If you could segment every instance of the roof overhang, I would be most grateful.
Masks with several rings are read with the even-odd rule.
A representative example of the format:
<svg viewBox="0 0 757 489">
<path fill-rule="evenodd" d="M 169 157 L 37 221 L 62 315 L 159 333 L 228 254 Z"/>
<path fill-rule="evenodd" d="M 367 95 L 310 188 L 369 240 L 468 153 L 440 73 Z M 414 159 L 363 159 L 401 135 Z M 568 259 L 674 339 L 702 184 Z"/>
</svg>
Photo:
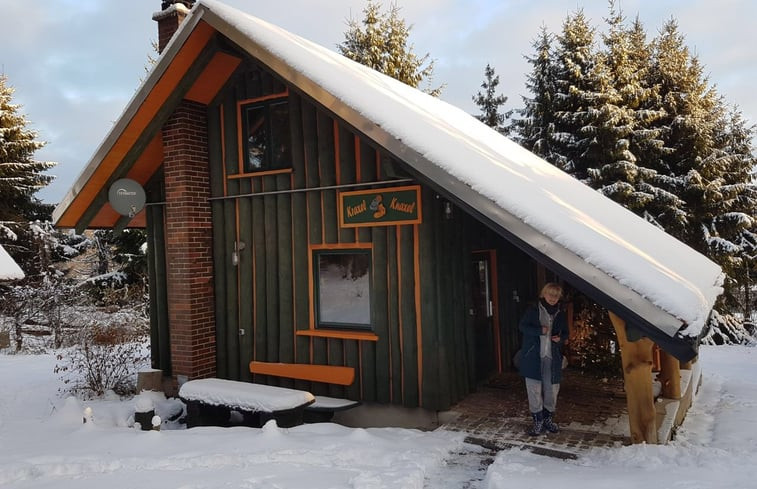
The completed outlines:
<svg viewBox="0 0 757 489">
<path fill-rule="evenodd" d="M 215 30 L 198 15 L 188 17 L 162 54 L 155 66 L 68 192 L 53 212 L 53 222 L 57 227 L 82 229 L 90 228 L 145 227 L 145 212 L 141 212 L 132 219 L 121 217 L 108 203 L 107 195 L 110 184 L 121 178 L 131 178 L 144 186 L 161 166 L 163 159 L 161 127 L 181 100 L 186 99 L 205 104 L 210 102 L 241 62 L 240 58 L 213 48 L 212 44 Z"/>
</svg>

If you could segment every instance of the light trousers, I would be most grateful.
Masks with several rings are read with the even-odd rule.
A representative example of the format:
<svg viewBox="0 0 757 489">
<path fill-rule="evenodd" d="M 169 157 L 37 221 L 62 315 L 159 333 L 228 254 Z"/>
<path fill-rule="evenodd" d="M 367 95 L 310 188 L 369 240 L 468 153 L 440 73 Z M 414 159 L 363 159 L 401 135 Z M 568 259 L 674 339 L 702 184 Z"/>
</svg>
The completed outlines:
<svg viewBox="0 0 757 489">
<path fill-rule="evenodd" d="M 544 356 L 541 360 L 541 375 L 542 381 L 529 378 L 525 379 L 530 413 L 535 413 L 540 412 L 545 409 L 551 412 L 555 411 L 560 384 L 551 384 L 551 367 L 552 359 Z"/>
</svg>

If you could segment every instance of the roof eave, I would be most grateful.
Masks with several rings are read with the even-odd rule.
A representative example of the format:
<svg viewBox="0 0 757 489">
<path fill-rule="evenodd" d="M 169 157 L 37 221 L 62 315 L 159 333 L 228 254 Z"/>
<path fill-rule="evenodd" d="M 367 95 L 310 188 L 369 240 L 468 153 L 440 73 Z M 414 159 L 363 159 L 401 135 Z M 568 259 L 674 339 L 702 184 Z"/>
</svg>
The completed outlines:
<svg viewBox="0 0 757 489">
<path fill-rule="evenodd" d="M 151 71 L 126 106 L 124 110 L 84 168 L 77 177 L 74 183 L 52 213 L 52 223 L 56 226 L 85 187 L 105 157 L 111 150 L 121 135 L 166 71 L 177 54 L 194 29 L 201 20 L 204 9 L 198 9 L 187 16 L 162 53 Z M 69 227 L 73 228 L 78 226 L 74 225 Z"/>
</svg>

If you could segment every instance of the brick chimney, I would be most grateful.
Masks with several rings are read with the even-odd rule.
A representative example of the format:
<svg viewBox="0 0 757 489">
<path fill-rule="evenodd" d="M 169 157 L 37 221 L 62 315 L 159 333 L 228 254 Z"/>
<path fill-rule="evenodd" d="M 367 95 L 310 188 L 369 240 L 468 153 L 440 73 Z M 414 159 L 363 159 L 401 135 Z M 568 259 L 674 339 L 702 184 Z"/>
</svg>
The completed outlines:
<svg viewBox="0 0 757 489">
<path fill-rule="evenodd" d="M 153 14 L 152 19 L 158 23 L 158 50 L 161 54 L 166 46 L 185 18 L 189 13 L 195 0 L 163 0 L 161 3 L 161 11 Z"/>
</svg>

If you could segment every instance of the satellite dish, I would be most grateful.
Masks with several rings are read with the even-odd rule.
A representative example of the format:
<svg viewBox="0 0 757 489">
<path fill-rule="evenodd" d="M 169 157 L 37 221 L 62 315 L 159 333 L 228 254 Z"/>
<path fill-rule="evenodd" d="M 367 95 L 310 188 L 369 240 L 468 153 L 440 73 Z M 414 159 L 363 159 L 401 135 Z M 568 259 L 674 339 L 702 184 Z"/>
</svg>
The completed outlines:
<svg viewBox="0 0 757 489">
<path fill-rule="evenodd" d="M 143 187 L 137 182 L 130 179 L 119 179 L 112 184 L 109 190 L 108 197 L 110 204 L 119 214 L 132 218 L 143 209 L 146 201 L 146 197 Z"/>
</svg>

